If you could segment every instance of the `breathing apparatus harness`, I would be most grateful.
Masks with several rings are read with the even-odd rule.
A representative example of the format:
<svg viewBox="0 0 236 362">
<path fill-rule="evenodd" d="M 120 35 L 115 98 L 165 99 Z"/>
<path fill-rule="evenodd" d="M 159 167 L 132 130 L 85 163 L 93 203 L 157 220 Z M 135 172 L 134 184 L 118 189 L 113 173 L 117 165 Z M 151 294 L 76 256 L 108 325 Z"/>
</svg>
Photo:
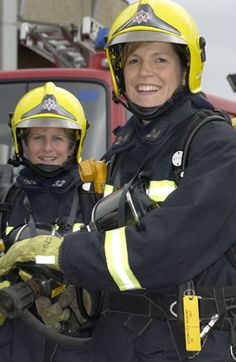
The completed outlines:
<svg viewBox="0 0 236 362">
<path fill-rule="evenodd" d="M 185 333 L 185 340 L 181 339 L 177 333 L 176 337 L 179 347 L 179 351 L 181 358 L 191 359 L 195 357 L 199 354 L 207 339 L 209 333 L 214 327 L 224 330 L 231 330 L 231 338 L 230 353 L 233 360 L 236 361 L 236 345 L 235 324 L 236 320 L 235 316 L 236 308 L 236 288 L 232 286 L 219 288 L 203 287 L 195 287 L 195 280 L 189 280 L 179 286 L 177 300 L 171 306 L 169 310 L 173 316 L 175 315 L 179 323 L 180 327 Z M 172 163 L 177 187 L 184 177 L 185 168 L 187 168 L 189 152 L 192 140 L 199 130 L 206 124 L 212 121 L 226 122 L 232 125 L 229 115 L 215 110 L 200 110 L 187 125 L 184 131 L 177 150 L 172 157 Z M 192 312 L 195 316 L 199 314 L 200 310 L 200 316 L 194 321 L 201 324 L 198 336 L 189 341 L 193 336 L 191 328 L 193 321 L 187 322 L 189 316 Z M 233 246 L 224 254 L 236 271 L 235 246 Z M 177 307 L 177 313 L 173 312 L 173 307 Z"/>
<path fill-rule="evenodd" d="M 53 342 L 67 347 L 76 348 L 81 348 L 91 340 L 91 332 L 95 321 L 99 314 L 101 306 L 101 293 L 97 296 L 91 311 L 88 311 L 84 303 L 84 288 L 74 288 L 74 295 L 68 307 L 71 313 L 69 320 L 63 323 L 63 331 L 59 333 L 54 332 L 38 319 L 31 310 L 34 305 L 36 299 L 41 296 L 45 296 L 51 299 L 57 298 L 64 290 L 68 285 L 62 273 L 52 270 L 44 265 L 38 265 L 32 262 L 27 263 L 18 263 L 15 270 L 11 271 L 7 278 L 12 284 L 8 287 L 0 290 L 0 310 L 2 314 L 11 319 L 19 318 L 32 328 L 37 330 Z M 32 214 L 30 202 L 26 193 L 24 191 L 24 206 L 28 212 L 29 218 L 27 223 L 14 228 L 6 235 L 7 216 L 13 205 L 14 201 L 22 190 L 14 184 L 7 193 L 4 201 L 0 203 L 1 211 L 1 235 L 4 242 L 2 246 L 2 250 L 7 251 L 13 243 L 24 239 L 33 237 L 37 235 L 53 235 L 60 236 L 70 232 L 75 221 L 78 202 L 79 200 L 78 187 L 74 188 L 74 194 L 70 212 L 65 223 L 62 227 L 57 229 L 54 225 L 41 222 L 35 222 Z"/>
<path fill-rule="evenodd" d="M 147 189 L 149 177 L 147 172 L 142 172 L 142 167 L 154 157 L 156 150 L 153 149 L 144 160 L 139 169 L 129 182 L 122 187 L 116 190 L 110 194 L 100 199 L 95 205 L 93 209 L 89 226 L 89 231 L 96 231 L 103 232 L 109 230 L 114 229 L 133 224 L 139 226 L 141 219 L 149 212 L 155 208 L 159 207 L 158 203 L 152 200 L 147 194 L 146 188 Z M 117 180 L 119 177 L 119 171 L 116 175 Z M 113 158 L 112 162 L 114 162 Z"/>
<path fill-rule="evenodd" d="M 187 358 L 191 359 L 198 355 L 207 338 L 209 333 L 213 327 L 224 329 L 230 329 L 232 333 L 232 339 L 230 349 L 231 356 L 236 362 L 236 338 L 234 330 L 236 321 L 235 315 L 236 307 L 236 288 L 231 286 L 222 288 L 196 287 L 193 279 L 179 286 L 178 295 L 170 296 L 170 301 L 162 300 L 161 295 L 135 295 L 127 293 L 117 295 L 117 293 L 107 293 L 105 297 L 104 310 L 126 313 L 145 317 L 142 325 L 135 324 L 135 318 L 125 322 L 128 327 L 140 334 L 150 322 L 150 318 L 165 319 L 168 323 L 172 320 L 178 321 L 179 327 L 175 330 L 171 327 L 180 360 Z M 154 150 L 149 152 L 136 174 L 128 184 L 100 200 L 95 206 L 93 210 L 90 228 L 94 230 L 103 231 L 133 224 L 138 226 L 143 216 L 155 208 L 160 206 L 149 198 L 146 193 L 146 187 L 148 183 L 148 174 L 142 171 L 143 166 L 152 159 L 155 154 Z M 172 158 L 173 170 L 175 182 L 177 187 L 184 176 L 185 169 L 188 163 L 189 150 L 193 139 L 199 129 L 209 122 L 215 121 L 231 123 L 229 116 L 215 110 L 204 109 L 197 112 L 188 121 L 183 132 L 177 149 Z M 190 345 L 186 344 L 183 331 L 192 338 L 191 325 L 186 325 L 185 314 L 192 315 L 198 314 L 198 307 L 200 309 L 199 326 L 199 334 L 197 338 L 197 344 Z M 225 254 L 236 270 L 236 262 L 235 253 L 233 247 Z M 190 307 L 185 307 L 186 300 L 190 303 Z M 191 301 L 197 305 L 192 309 Z"/>
</svg>

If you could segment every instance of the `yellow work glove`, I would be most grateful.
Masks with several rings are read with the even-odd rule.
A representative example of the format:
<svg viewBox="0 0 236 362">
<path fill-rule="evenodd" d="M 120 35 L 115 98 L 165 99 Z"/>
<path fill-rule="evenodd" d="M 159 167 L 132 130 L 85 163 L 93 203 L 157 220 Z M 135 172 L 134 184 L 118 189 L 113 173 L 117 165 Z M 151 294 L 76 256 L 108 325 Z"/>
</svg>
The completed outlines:
<svg viewBox="0 0 236 362">
<path fill-rule="evenodd" d="M 60 333 L 63 329 L 63 325 L 61 322 L 67 321 L 69 318 L 71 313 L 69 307 L 74 300 L 76 300 L 76 292 L 74 286 L 70 285 L 60 294 L 56 302 L 52 303 L 52 300 L 49 298 L 44 296 L 36 299 L 35 303 L 38 313 L 41 317 L 44 323 L 52 330 Z"/>
<path fill-rule="evenodd" d="M 38 298 L 35 302 L 38 314 L 40 315 L 44 323 L 52 330 L 56 332 L 63 332 L 63 322 L 67 321 L 70 317 L 72 308 L 73 314 L 77 319 L 80 324 L 87 322 L 82 316 L 79 309 L 77 301 L 76 291 L 75 286 L 69 285 L 60 295 L 56 302 L 52 303 L 51 299 L 47 297 L 42 297 Z M 84 288 L 83 293 L 84 306 L 88 314 L 92 313 L 91 312 L 92 304 L 91 296 Z M 71 309 L 67 308 L 70 307 Z"/>
<path fill-rule="evenodd" d="M 2 281 L 4 282 L 0 282 L 0 289 L 5 288 L 10 286 L 10 282 L 8 281 Z M 0 312 L 0 326 L 2 326 L 4 324 L 6 317 L 2 314 Z"/>
<path fill-rule="evenodd" d="M 17 263 L 32 261 L 36 262 L 38 264 L 44 264 L 53 269 L 60 271 L 58 259 L 59 255 L 59 248 L 63 240 L 64 239 L 55 236 L 49 235 L 40 235 L 35 237 L 16 242 L 15 244 L 11 246 L 6 255 L 0 258 L 0 275 L 4 275 L 14 268 Z"/>
<path fill-rule="evenodd" d="M 52 303 L 50 298 L 46 297 L 39 297 L 35 302 L 38 314 L 40 315 L 44 323 L 53 331 L 57 332 L 61 332 L 62 330 L 62 323 L 60 322 L 66 321 L 68 320 L 70 316 L 70 312 L 69 308 L 67 308 L 68 305 L 63 304 L 61 301 L 60 296 L 57 302 L 53 303 Z"/>
</svg>

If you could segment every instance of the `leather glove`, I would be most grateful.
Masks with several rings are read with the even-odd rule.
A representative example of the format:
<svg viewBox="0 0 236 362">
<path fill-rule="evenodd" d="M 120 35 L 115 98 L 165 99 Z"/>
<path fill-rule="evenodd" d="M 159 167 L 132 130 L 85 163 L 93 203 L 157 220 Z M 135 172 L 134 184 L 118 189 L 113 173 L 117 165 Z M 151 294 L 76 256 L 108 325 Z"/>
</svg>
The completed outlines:
<svg viewBox="0 0 236 362">
<path fill-rule="evenodd" d="M 7 274 L 10 270 L 14 268 L 17 263 L 20 262 L 34 261 L 38 264 L 44 264 L 53 269 L 60 271 L 58 258 L 59 256 L 59 248 L 63 240 L 63 238 L 58 237 L 50 235 L 40 235 L 35 237 L 16 242 L 15 244 L 11 246 L 6 255 L 0 258 L 0 275 Z M 42 258 L 45 260 L 38 260 Z"/>
<path fill-rule="evenodd" d="M 76 317 L 77 322 L 79 326 L 83 325 L 86 321 L 81 314 L 78 306 L 76 293 L 75 286 L 69 285 L 60 295 L 57 301 L 53 305 L 51 299 L 46 297 L 42 297 L 38 298 L 35 302 L 38 314 L 40 315 L 44 323 L 52 330 L 56 332 L 63 332 L 63 322 L 69 322 L 71 316 Z M 84 306 L 86 309 L 87 313 L 91 313 L 92 303 L 90 294 L 84 288 L 83 293 Z M 73 322 L 73 328 L 75 328 L 75 324 Z M 73 311 L 72 316 L 71 314 L 71 310 Z"/>
<path fill-rule="evenodd" d="M 5 288 L 10 286 L 10 282 L 8 281 L 2 281 L 4 282 L 0 282 L 0 289 Z M 4 323 L 6 319 L 6 317 L 2 314 L 0 312 L 0 325 L 1 327 Z"/>
<path fill-rule="evenodd" d="M 44 323 L 52 330 L 56 332 L 61 332 L 63 329 L 63 322 L 68 320 L 70 316 L 70 311 L 68 307 L 74 299 L 74 290 L 72 286 L 69 286 L 61 293 L 58 299 L 55 303 L 52 303 L 51 299 L 47 297 L 42 297 L 38 298 L 35 302 L 38 314 L 40 315 Z"/>
<path fill-rule="evenodd" d="M 60 322 L 66 321 L 70 318 L 70 312 L 69 308 L 63 309 L 59 302 L 52 304 L 50 298 L 46 297 L 40 297 L 35 302 L 38 314 L 40 315 L 44 323 L 52 330 L 56 332 L 61 332 L 62 330 L 62 323 Z"/>
</svg>

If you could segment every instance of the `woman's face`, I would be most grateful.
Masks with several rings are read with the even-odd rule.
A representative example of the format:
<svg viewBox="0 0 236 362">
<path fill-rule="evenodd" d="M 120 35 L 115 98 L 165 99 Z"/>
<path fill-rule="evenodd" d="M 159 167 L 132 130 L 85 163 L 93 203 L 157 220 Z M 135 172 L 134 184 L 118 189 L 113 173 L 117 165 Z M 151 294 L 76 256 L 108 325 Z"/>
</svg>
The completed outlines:
<svg viewBox="0 0 236 362">
<path fill-rule="evenodd" d="M 71 156 L 73 152 L 73 148 L 71 143 L 71 139 L 69 138 L 69 134 L 66 129 L 62 128 L 46 127 L 48 128 L 38 127 L 29 128 L 29 133 L 26 139 L 23 143 L 24 154 L 26 158 L 34 164 L 61 165 Z"/>
<path fill-rule="evenodd" d="M 131 52 L 128 51 L 128 55 L 124 65 L 124 76 L 125 80 L 126 94 L 131 101 L 142 107 L 153 107 L 162 105 L 170 98 L 177 88 L 185 83 L 185 78 L 183 69 L 178 56 L 175 51 L 174 47 L 171 43 L 159 42 L 148 42 L 146 43 L 142 43 Z"/>
</svg>

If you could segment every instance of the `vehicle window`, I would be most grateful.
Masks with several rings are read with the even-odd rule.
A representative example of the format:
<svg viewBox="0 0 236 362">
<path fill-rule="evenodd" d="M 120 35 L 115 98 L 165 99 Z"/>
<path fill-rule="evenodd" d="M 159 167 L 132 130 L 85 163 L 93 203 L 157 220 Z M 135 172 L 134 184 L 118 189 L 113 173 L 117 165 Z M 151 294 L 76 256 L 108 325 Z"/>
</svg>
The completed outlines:
<svg viewBox="0 0 236 362">
<path fill-rule="evenodd" d="M 5 164 L 10 156 L 12 148 L 12 142 L 10 130 L 8 123 L 9 123 L 9 115 L 15 107 L 17 102 L 20 98 L 25 92 L 26 86 L 24 83 L 14 83 L 14 85 L 10 84 L 0 84 L 0 164 Z"/>
<path fill-rule="evenodd" d="M 85 140 L 82 155 L 83 159 L 92 158 L 99 158 L 103 155 L 106 150 L 107 146 L 107 125 L 108 119 L 106 103 L 107 104 L 106 98 L 107 96 L 105 87 L 100 84 L 89 83 L 83 82 L 78 83 L 66 82 L 57 82 L 57 85 L 61 86 L 67 89 L 71 92 L 78 98 L 82 105 L 85 111 L 85 116 L 89 123 L 89 126 L 86 139 Z"/>
<path fill-rule="evenodd" d="M 83 159 L 90 158 L 95 158 L 99 159 L 104 153 L 107 147 L 107 125 L 108 119 L 106 103 L 107 94 L 106 89 L 102 84 L 97 84 L 89 82 L 61 81 L 55 81 L 56 84 L 63 87 L 73 93 L 80 101 L 84 108 L 86 117 L 90 125 L 84 145 L 83 153 L 82 155 Z M 0 152 L 0 164 L 5 164 L 11 153 L 11 149 L 12 142 L 10 132 L 10 128 L 8 127 L 9 113 L 13 111 L 17 102 L 25 92 L 42 84 L 46 81 L 39 82 L 5 83 L 0 83 Z"/>
</svg>

